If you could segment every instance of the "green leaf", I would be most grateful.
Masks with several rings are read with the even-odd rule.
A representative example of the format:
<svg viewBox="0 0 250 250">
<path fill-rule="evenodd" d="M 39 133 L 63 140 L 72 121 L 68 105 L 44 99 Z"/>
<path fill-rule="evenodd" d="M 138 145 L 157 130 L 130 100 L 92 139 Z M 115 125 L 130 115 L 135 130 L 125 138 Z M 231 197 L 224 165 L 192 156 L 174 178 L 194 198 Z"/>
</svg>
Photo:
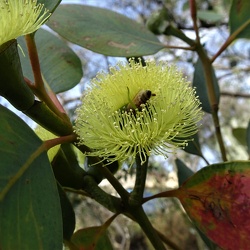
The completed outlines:
<svg viewBox="0 0 250 250">
<path fill-rule="evenodd" d="M 102 226 L 96 227 L 91 227 L 79 230 L 75 233 L 73 235 L 71 239 L 71 243 L 73 243 L 77 248 L 75 249 L 94 250 L 113 250 L 112 244 L 111 243 L 107 235 L 106 230 L 104 230 Z"/>
<path fill-rule="evenodd" d="M 196 133 L 193 137 L 193 141 L 189 141 L 188 144 L 189 145 L 185 147 L 184 150 L 185 151 L 188 153 L 193 154 L 200 156 L 202 156 L 201 151 L 199 140 L 198 133 Z"/>
<path fill-rule="evenodd" d="M 58 191 L 60 199 L 61 208 L 62 212 L 63 228 L 63 238 L 69 241 L 75 229 L 75 214 L 72 206 L 67 196 L 62 187 L 58 184 L 57 185 Z"/>
<path fill-rule="evenodd" d="M 209 238 L 222 248 L 225 249 L 238 249 L 245 250 L 249 249 L 250 221 L 250 161 L 236 161 L 234 162 L 230 162 L 211 165 L 200 170 L 186 181 L 183 185 L 175 194 L 180 200 L 186 211 L 189 216 L 198 228 Z"/>
<path fill-rule="evenodd" d="M 111 56 L 126 56 L 124 57 L 139 56 L 153 54 L 164 48 L 164 45 L 160 43 L 156 36 L 155 36 L 143 26 L 136 22 L 122 15 L 109 10 L 90 6 L 78 5 L 60 5 L 47 23 L 48 26 L 69 41 L 76 44 L 98 53 Z"/>
<path fill-rule="evenodd" d="M 247 136 L 247 132 L 246 128 L 234 128 L 233 127 L 232 132 L 234 136 L 238 141 L 241 145 L 246 146 L 247 146 L 246 137 Z"/>
<path fill-rule="evenodd" d="M 188 153 L 197 155 L 203 157 L 201 150 L 200 144 L 199 141 L 198 133 L 194 134 L 196 135 L 191 136 L 188 138 L 177 137 L 171 141 L 175 142 L 175 141 L 177 142 L 181 140 L 183 141 L 187 139 L 189 140 L 188 143 L 188 144 L 183 150 Z"/>
<path fill-rule="evenodd" d="M 250 156 L 250 121 L 249 121 L 246 133 L 246 139 L 247 143 L 248 153 Z"/>
<path fill-rule="evenodd" d="M 50 13 L 53 13 L 58 5 L 60 4 L 61 0 L 37 0 L 37 3 L 40 3 L 44 5 L 44 9 L 49 10 Z M 44 12 L 42 11 L 39 16 L 43 16 L 42 15 Z M 44 22 L 45 23 L 47 20 Z"/>
<path fill-rule="evenodd" d="M 49 86 L 55 93 L 59 93 L 70 89 L 77 85 L 80 81 L 82 77 L 82 67 L 81 62 L 77 55 L 60 39 L 51 33 L 45 30 L 41 29 L 36 32 L 35 38 L 37 46 L 39 58 L 41 66 L 41 70 L 44 78 L 46 82 Z M 21 62 L 24 76 L 28 78 L 32 81 L 34 81 L 33 73 L 31 68 L 26 45 L 23 37 L 18 38 L 18 42 L 21 46 L 26 56 L 24 57 L 20 51 Z"/>
<path fill-rule="evenodd" d="M 85 171 L 79 166 L 75 152 L 74 152 L 71 144 L 62 144 L 57 154 L 54 158 L 52 162 L 52 166 L 55 177 L 62 186 L 77 189 L 81 189 L 83 186 L 83 178 L 85 174 Z"/>
<path fill-rule="evenodd" d="M 113 248 L 111 243 L 107 235 L 107 229 L 115 218 L 116 218 L 118 214 L 115 214 L 109 218 L 103 225 L 94 227 L 84 228 L 86 229 L 81 229 L 74 233 L 69 242 L 67 242 L 67 243 L 71 250 L 112 250 Z"/>
<path fill-rule="evenodd" d="M 44 7 L 49 10 L 51 11 L 49 12 L 53 12 L 59 4 L 60 4 L 61 0 L 39 0 L 36 2 L 44 4 Z"/>
<path fill-rule="evenodd" d="M 22 249 L 28 250 L 41 249 L 62 249 L 62 221 L 60 203 L 56 183 L 46 153 L 43 148 L 42 142 L 30 128 L 18 117 L 4 107 L 0 106 L 0 115 L 1 119 L 0 128 L 0 220 L 0 248 L 5 250 Z"/>
<path fill-rule="evenodd" d="M 204 71 L 203 66 L 200 59 L 199 58 L 195 65 L 195 69 L 193 81 L 193 87 L 195 87 L 198 95 L 201 102 L 202 109 L 206 112 L 209 113 L 211 113 L 211 109 L 208 96 L 206 84 Z M 217 103 L 219 103 L 220 93 L 218 82 L 213 69 L 212 75 L 213 73 L 213 83 L 216 94 Z"/>
<path fill-rule="evenodd" d="M 237 35 L 237 38 L 250 38 L 250 17 L 249 13 L 250 7 L 250 1 L 248 0 L 232 0 L 231 8 L 230 11 L 229 20 L 230 34 L 234 33 L 237 29 L 241 26 L 245 24 L 246 25 L 244 29 Z"/>
<path fill-rule="evenodd" d="M 222 21 L 223 16 L 219 14 L 214 11 L 210 10 L 200 10 L 198 11 L 197 12 L 197 17 L 201 20 L 211 23 L 216 23 Z"/>
<path fill-rule="evenodd" d="M 179 159 L 177 158 L 175 161 L 176 167 L 177 165 L 177 169 L 178 183 L 180 187 L 189 177 L 191 177 L 194 173 L 190 168 L 186 166 L 184 162 L 183 162 Z"/>
</svg>

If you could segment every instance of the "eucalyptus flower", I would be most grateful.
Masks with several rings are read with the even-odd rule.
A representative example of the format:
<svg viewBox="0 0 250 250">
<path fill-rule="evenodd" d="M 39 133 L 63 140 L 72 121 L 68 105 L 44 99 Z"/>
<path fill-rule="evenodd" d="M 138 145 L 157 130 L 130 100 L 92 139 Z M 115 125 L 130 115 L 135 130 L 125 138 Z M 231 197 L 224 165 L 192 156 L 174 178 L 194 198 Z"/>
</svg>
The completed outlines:
<svg viewBox="0 0 250 250">
<path fill-rule="evenodd" d="M 151 153 L 163 155 L 167 157 L 169 153 L 186 146 L 198 129 L 198 124 L 202 117 L 202 113 L 199 100 L 196 96 L 195 90 L 191 87 L 189 82 L 185 79 L 175 66 L 170 66 L 161 61 L 158 65 L 155 61 L 148 61 L 145 66 L 132 60 L 129 64 L 120 62 L 114 67 L 110 67 L 110 74 L 100 72 L 91 82 L 90 87 L 86 90 L 82 99 L 82 104 L 77 110 L 77 117 L 75 126 L 75 130 L 79 137 L 79 143 L 84 144 L 90 148 L 92 152 L 87 152 L 86 155 L 95 156 L 108 160 L 112 162 L 117 160 L 124 161 L 130 158 L 133 162 L 137 154 L 143 163 Z M 137 99 L 143 92 L 146 97 L 138 106 Z"/>
<path fill-rule="evenodd" d="M 50 15 L 49 11 L 45 9 L 43 11 L 44 5 L 42 4 L 37 4 L 37 0 L 0 0 L 0 23 L 1 27 L 0 32 L 0 45 L 10 40 L 17 38 L 17 37 L 31 33 L 37 30 L 44 22 Z"/>
</svg>

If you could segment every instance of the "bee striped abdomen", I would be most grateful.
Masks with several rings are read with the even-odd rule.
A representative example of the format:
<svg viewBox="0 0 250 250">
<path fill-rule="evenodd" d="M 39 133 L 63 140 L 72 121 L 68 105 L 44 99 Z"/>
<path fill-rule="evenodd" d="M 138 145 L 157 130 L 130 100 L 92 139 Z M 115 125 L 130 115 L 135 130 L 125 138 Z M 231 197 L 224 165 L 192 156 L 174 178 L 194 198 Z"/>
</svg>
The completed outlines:
<svg viewBox="0 0 250 250">
<path fill-rule="evenodd" d="M 127 106 L 127 110 L 126 108 L 127 111 L 138 109 L 140 112 L 142 108 L 141 106 L 142 104 L 146 104 L 147 101 L 153 96 L 155 96 L 155 94 L 153 94 L 151 90 L 142 90 L 138 92 L 134 98 L 133 99 L 131 104 L 130 102 Z"/>
</svg>

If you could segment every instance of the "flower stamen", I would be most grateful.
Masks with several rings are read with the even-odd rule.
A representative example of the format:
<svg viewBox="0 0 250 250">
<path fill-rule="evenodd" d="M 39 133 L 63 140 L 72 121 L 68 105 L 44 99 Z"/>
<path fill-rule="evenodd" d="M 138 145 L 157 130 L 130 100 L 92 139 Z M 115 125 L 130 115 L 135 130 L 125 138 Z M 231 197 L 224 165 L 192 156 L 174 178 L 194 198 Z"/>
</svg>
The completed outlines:
<svg viewBox="0 0 250 250">
<path fill-rule="evenodd" d="M 138 153 L 141 162 L 144 162 L 151 153 L 166 155 L 178 148 L 182 148 L 186 146 L 198 129 L 197 123 L 201 120 L 202 114 L 199 101 L 195 94 L 195 90 L 190 87 L 188 82 L 174 66 L 169 66 L 162 63 L 148 62 L 143 66 L 131 60 L 129 64 L 118 63 L 118 67 L 114 67 L 110 68 L 110 74 L 98 74 L 96 78 L 92 80 L 91 88 L 87 92 L 82 100 L 83 104 L 77 111 L 77 117 L 75 130 L 79 137 L 80 142 L 94 150 L 86 154 L 100 157 L 104 159 L 111 156 L 110 163 L 117 160 L 124 161 L 131 157 L 133 163 Z"/>
<path fill-rule="evenodd" d="M 38 3 L 37 5 L 37 0 L 2 0 L 0 3 L 0 21 L 1 25 L 0 34 L 0 45 L 8 41 L 16 38 L 20 36 L 32 33 L 36 31 L 49 17 L 51 15 L 47 9 L 44 9 L 44 4 Z"/>
</svg>

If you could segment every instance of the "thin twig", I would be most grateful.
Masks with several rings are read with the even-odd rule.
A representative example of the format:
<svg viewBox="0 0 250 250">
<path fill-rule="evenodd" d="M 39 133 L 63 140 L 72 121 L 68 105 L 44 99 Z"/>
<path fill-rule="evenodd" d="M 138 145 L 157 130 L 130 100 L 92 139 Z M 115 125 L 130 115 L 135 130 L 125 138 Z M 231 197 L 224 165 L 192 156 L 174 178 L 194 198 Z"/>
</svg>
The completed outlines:
<svg viewBox="0 0 250 250">
<path fill-rule="evenodd" d="M 178 46 L 166 45 L 164 47 L 168 49 L 176 49 L 189 50 L 194 51 L 195 49 L 196 48 L 191 46 L 191 47 Z"/>
<path fill-rule="evenodd" d="M 225 91 L 223 91 L 219 93 L 224 96 L 228 96 L 238 98 L 250 98 L 250 94 L 240 93 L 233 93 Z"/>
<path fill-rule="evenodd" d="M 197 24 L 197 11 L 196 4 L 195 0 L 191 0 L 189 1 L 190 5 L 190 9 L 191 17 L 193 22 L 193 26 L 196 36 L 196 41 L 199 45 L 200 43 L 199 30 Z"/>
<path fill-rule="evenodd" d="M 237 30 L 233 32 L 233 35 L 232 33 L 221 47 L 218 52 L 214 55 L 210 61 L 211 61 L 212 64 L 217 58 L 218 58 L 221 53 L 225 51 L 225 50 L 236 38 L 239 34 L 241 32 L 250 24 L 250 18 L 249 20 L 242 24 Z"/>
</svg>

